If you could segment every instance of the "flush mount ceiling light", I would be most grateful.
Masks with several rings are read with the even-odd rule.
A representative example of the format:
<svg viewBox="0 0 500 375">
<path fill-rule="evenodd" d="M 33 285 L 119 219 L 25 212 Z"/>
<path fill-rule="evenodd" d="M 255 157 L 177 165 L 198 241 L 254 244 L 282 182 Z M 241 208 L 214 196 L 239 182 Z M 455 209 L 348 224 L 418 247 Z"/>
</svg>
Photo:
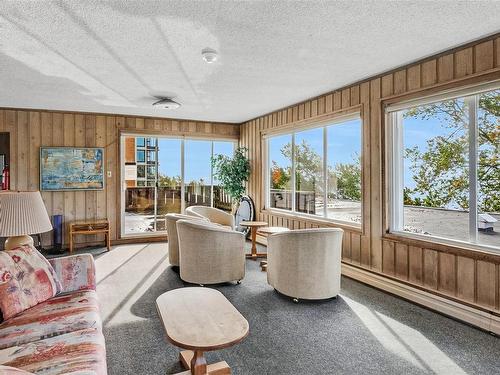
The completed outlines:
<svg viewBox="0 0 500 375">
<path fill-rule="evenodd" d="M 181 104 L 169 98 L 165 97 L 157 97 L 155 98 L 160 99 L 152 104 L 152 105 L 156 107 L 160 107 L 166 109 L 176 109 L 180 107 L 182 105 Z"/>
<path fill-rule="evenodd" d="M 212 49 L 207 47 L 202 50 L 202 57 L 205 62 L 210 64 L 215 62 L 217 60 L 218 56 L 217 52 L 216 51 Z"/>
</svg>

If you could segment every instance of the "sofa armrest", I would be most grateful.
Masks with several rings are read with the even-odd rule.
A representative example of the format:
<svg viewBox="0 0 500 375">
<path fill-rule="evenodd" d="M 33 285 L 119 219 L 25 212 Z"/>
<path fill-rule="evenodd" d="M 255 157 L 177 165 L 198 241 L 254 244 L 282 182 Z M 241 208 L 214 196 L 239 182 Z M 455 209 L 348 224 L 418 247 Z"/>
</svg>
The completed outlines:
<svg viewBox="0 0 500 375">
<path fill-rule="evenodd" d="M 55 271 L 62 285 L 62 293 L 88 289 L 96 290 L 96 284 L 95 265 L 93 257 L 91 254 L 82 254 L 80 255 L 76 255 L 50 259 L 49 260 Z"/>
</svg>

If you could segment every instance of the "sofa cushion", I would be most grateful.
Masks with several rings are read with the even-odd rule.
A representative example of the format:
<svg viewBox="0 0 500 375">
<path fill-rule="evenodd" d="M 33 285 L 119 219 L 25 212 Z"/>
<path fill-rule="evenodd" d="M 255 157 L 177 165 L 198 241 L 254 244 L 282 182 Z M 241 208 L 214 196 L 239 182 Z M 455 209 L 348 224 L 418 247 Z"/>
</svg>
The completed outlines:
<svg viewBox="0 0 500 375">
<path fill-rule="evenodd" d="M 31 342 L 79 330 L 90 328 L 94 328 L 101 329 L 101 320 L 99 314 L 98 301 L 96 292 L 92 290 L 75 292 L 70 294 L 56 296 L 31 308 L 1 324 L 0 325 L 0 349 Z"/>
<path fill-rule="evenodd" d="M 24 370 L 13 368 L 15 367 L 4 366 L 0 365 L 0 374 L 3 375 L 31 375 L 34 373 L 24 371 Z"/>
<path fill-rule="evenodd" d="M 94 260 L 92 254 L 79 254 L 49 259 L 49 261 L 55 271 L 62 286 L 62 292 L 72 292 L 80 290 L 87 290 L 89 289 L 96 290 L 96 273 Z"/>
<path fill-rule="evenodd" d="M 106 366 L 106 359 L 104 338 L 101 332 L 95 329 L 86 329 L 34 342 L 8 348 L 0 350 L 0 364 L 17 368 L 30 372 L 48 375 L 73 374 L 98 375 L 103 375 L 107 373 Z"/>
<path fill-rule="evenodd" d="M 0 252 L 0 308 L 4 320 L 7 320 L 27 309 L 54 296 L 62 289 L 60 284 L 55 276 L 55 272 L 49 262 L 33 247 L 27 245 L 12 250 Z"/>
</svg>

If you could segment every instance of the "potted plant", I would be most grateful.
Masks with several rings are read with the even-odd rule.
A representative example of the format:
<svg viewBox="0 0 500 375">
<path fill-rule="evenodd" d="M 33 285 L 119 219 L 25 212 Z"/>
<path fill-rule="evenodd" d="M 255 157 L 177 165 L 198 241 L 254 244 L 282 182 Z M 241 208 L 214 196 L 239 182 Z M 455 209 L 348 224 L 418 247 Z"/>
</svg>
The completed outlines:
<svg viewBox="0 0 500 375">
<path fill-rule="evenodd" d="M 222 188 L 232 199 L 233 214 L 235 212 L 241 198 L 244 194 L 246 189 L 244 184 L 248 181 L 250 174 L 250 162 L 246 155 L 248 149 L 244 147 L 237 147 L 232 157 L 224 155 L 217 154 L 212 157 L 211 161 L 214 173 L 214 177 L 218 179 Z"/>
</svg>

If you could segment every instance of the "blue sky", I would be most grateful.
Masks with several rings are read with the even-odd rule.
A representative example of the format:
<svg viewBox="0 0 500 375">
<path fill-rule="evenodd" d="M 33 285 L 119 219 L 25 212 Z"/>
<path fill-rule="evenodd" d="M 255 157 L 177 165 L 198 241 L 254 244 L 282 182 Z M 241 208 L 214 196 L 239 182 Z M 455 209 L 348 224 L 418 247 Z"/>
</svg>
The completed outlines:
<svg viewBox="0 0 500 375">
<path fill-rule="evenodd" d="M 332 166 L 338 163 L 352 162 L 354 156 L 361 153 L 361 120 L 353 120 L 344 123 L 328 126 L 327 134 L 328 140 L 328 163 Z M 210 169 L 211 141 L 201 140 L 185 140 L 185 178 L 186 182 L 203 178 L 206 182 L 210 181 Z M 404 148 L 417 146 L 423 151 L 426 147 L 426 140 L 432 137 L 445 134 L 450 131 L 443 127 L 441 121 L 436 119 L 426 120 L 408 118 L 404 120 Z M 159 170 L 162 175 L 176 176 L 181 174 L 181 140 L 177 139 L 159 138 Z M 321 155 L 323 146 L 323 131 L 321 127 L 296 133 L 296 143 L 306 140 L 311 147 Z M 283 167 L 292 164 L 284 158 L 280 151 L 283 146 L 291 141 L 291 135 L 284 135 L 271 138 L 270 157 Z M 224 154 L 229 155 L 233 153 L 234 142 L 214 141 L 214 154 Z M 407 162 L 405 165 L 405 186 L 414 187 L 412 175 Z"/>
<path fill-rule="evenodd" d="M 403 120 L 404 138 L 404 148 L 410 148 L 417 146 L 421 152 L 427 148 L 427 140 L 428 140 L 437 136 L 443 136 L 451 133 L 451 130 L 444 127 L 442 116 L 437 118 L 429 119 L 426 120 L 413 118 L 406 118 Z M 413 175 L 409 168 L 410 161 L 405 159 L 404 168 L 404 173 L 405 187 L 413 188 L 415 187 L 415 183 L 413 179 Z"/>
<path fill-rule="evenodd" d="M 353 120 L 347 122 L 328 126 L 327 134 L 328 156 L 328 163 L 331 167 L 338 163 L 347 163 L 352 162 L 354 157 L 361 154 L 361 120 Z M 448 134 L 451 130 L 444 128 L 441 119 L 424 120 L 413 118 L 406 118 L 404 121 L 404 147 L 408 148 L 416 146 L 422 151 L 426 149 L 427 145 L 427 140 L 436 136 Z M 291 166 L 291 162 L 282 155 L 280 150 L 283 146 L 291 141 L 291 135 L 282 135 L 274 137 L 270 140 L 270 158 L 283 167 Z M 323 128 L 317 128 L 296 133 L 296 145 L 305 140 L 320 155 L 322 155 L 323 143 Z M 413 179 L 413 175 L 409 168 L 409 163 L 405 161 L 405 186 L 412 188 L 415 184 Z"/>
<path fill-rule="evenodd" d="M 328 155 L 328 163 L 332 166 L 339 162 L 343 163 L 352 162 L 355 157 L 361 153 L 361 120 L 353 120 L 338 124 L 328 126 L 327 133 Z M 323 152 L 323 128 L 316 128 L 296 133 L 295 140 L 296 144 L 300 144 L 304 140 L 321 156 Z M 291 163 L 282 155 L 280 150 L 283 146 L 291 141 L 291 135 L 273 137 L 270 141 L 270 157 L 282 167 L 289 166 Z"/>
<path fill-rule="evenodd" d="M 206 182 L 210 182 L 211 164 L 210 160 L 211 156 L 211 141 L 201 140 L 185 140 L 185 181 L 189 182 L 193 180 L 200 180 L 202 177 Z M 159 172 L 164 175 L 171 176 L 181 176 L 181 140 L 175 139 L 159 138 Z M 214 141 L 214 154 L 223 154 L 230 155 L 233 151 L 234 143 L 225 141 Z"/>
<path fill-rule="evenodd" d="M 173 139 L 159 138 L 158 143 L 158 147 L 159 171 L 162 175 L 171 176 L 181 176 L 181 140 Z"/>
</svg>

